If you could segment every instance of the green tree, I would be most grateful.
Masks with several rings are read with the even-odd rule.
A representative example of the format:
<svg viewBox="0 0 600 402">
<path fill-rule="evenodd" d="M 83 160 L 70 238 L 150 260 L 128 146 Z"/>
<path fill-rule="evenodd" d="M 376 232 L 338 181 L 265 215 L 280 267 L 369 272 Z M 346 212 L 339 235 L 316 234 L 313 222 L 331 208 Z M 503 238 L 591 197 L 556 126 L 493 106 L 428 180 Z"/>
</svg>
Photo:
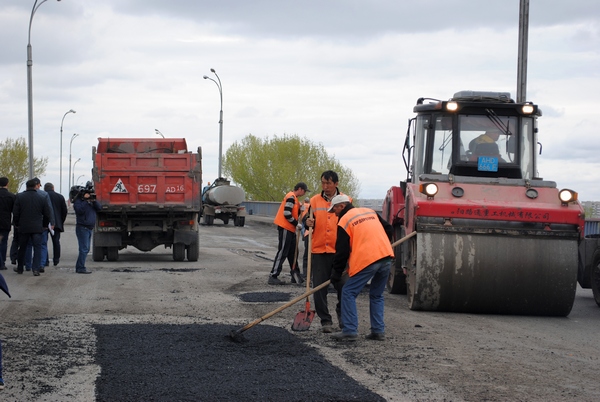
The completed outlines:
<svg viewBox="0 0 600 402">
<path fill-rule="evenodd" d="M 360 193 L 360 183 L 351 170 L 329 155 L 321 143 L 316 144 L 304 138 L 294 135 L 275 136 L 271 139 L 267 138 L 262 139 L 250 134 L 238 142 L 233 143 L 225 153 L 222 163 L 224 173 L 245 190 L 247 199 L 259 201 L 281 201 L 287 192 L 292 190 L 294 185 L 300 181 L 305 182 L 312 191 L 311 195 L 315 194 L 321 190 L 320 177 L 325 170 L 332 170 L 338 173 L 340 190 L 354 198 Z"/>
<path fill-rule="evenodd" d="M 0 142 L 0 175 L 9 178 L 9 191 L 16 193 L 19 189 L 28 179 L 29 168 L 28 149 L 25 139 L 21 137 L 17 139 L 8 138 Z M 34 158 L 34 176 L 40 177 L 45 174 L 48 163 L 48 157 L 38 158 Z"/>
</svg>

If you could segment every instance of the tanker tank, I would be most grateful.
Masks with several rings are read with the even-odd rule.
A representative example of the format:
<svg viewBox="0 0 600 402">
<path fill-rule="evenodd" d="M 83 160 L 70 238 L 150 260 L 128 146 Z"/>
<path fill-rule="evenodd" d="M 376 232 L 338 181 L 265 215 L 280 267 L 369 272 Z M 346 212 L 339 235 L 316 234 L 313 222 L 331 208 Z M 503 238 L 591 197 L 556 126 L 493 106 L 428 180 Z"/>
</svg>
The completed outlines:
<svg viewBox="0 0 600 402">
<path fill-rule="evenodd" d="M 229 220 L 233 220 L 235 226 L 244 226 L 245 222 L 245 207 L 241 205 L 245 200 L 245 193 L 242 188 L 232 185 L 229 180 L 222 178 L 217 178 L 212 185 L 204 187 L 202 192 L 203 214 L 203 223 L 209 226 L 214 223 L 214 219 L 218 219 L 222 220 L 224 224 L 228 224 Z"/>
</svg>

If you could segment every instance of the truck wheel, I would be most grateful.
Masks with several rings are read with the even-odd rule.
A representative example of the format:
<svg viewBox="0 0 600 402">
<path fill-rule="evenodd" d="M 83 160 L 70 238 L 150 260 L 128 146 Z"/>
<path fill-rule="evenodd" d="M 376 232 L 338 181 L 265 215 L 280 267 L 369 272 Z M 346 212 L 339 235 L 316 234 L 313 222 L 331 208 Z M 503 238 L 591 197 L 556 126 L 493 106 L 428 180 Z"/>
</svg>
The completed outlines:
<svg viewBox="0 0 600 402">
<path fill-rule="evenodd" d="M 193 243 L 188 246 L 187 247 L 187 257 L 188 261 L 193 262 L 194 262 L 198 261 L 199 253 L 199 243 L 198 242 L 194 243 Z"/>
<path fill-rule="evenodd" d="M 594 258 L 592 267 L 591 272 L 591 286 L 593 293 L 594 298 L 598 306 L 600 306 L 600 250 L 598 250 Z"/>
<path fill-rule="evenodd" d="M 238 226 L 243 227 L 245 223 L 245 217 L 241 216 L 243 217 L 236 217 L 235 223 L 237 227 Z"/>
<path fill-rule="evenodd" d="M 107 247 L 107 260 L 110 261 L 117 261 L 118 259 L 118 247 Z"/>
<path fill-rule="evenodd" d="M 207 225 L 213 225 L 214 221 L 214 215 L 210 215 L 206 214 L 204 216 L 204 224 Z"/>
<path fill-rule="evenodd" d="M 388 278 L 387 287 L 390 294 L 407 294 L 406 276 L 402 267 L 402 249 L 403 245 L 401 244 L 394 248 L 395 261 L 390 270 L 390 274 Z M 394 241 L 401 239 L 403 237 L 404 231 L 400 225 L 394 229 L 395 234 Z"/>
<path fill-rule="evenodd" d="M 181 243 L 177 243 L 173 244 L 173 259 L 176 261 L 184 261 L 185 257 L 185 244 Z"/>
<path fill-rule="evenodd" d="M 98 247 L 94 246 L 92 250 L 92 257 L 93 261 L 99 262 L 104 260 L 105 251 L 104 247 Z"/>
</svg>

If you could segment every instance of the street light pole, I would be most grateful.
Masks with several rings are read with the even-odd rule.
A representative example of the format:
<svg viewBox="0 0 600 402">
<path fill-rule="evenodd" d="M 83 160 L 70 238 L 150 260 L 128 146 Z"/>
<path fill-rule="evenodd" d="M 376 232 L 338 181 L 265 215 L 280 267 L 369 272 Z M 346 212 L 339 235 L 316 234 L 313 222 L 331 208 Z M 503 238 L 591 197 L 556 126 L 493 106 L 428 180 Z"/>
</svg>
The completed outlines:
<svg viewBox="0 0 600 402">
<path fill-rule="evenodd" d="M 59 192 L 62 194 L 62 160 L 63 159 L 62 152 L 63 148 L 62 144 L 63 132 L 63 126 L 64 120 L 67 114 L 72 113 L 76 113 L 76 111 L 72 109 L 71 109 L 65 113 L 61 121 L 60 132 L 60 166 L 59 170 L 60 178 Z"/>
<path fill-rule="evenodd" d="M 165 138 L 163 134 L 157 129 L 155 129 L 155 134 L 159 135 L 163 138 Z"/>
<path fill-rule="evenodd" d="M 222 149 L 223 127 L 223 94 L 221 81 L 214 68 L 209 69 L 217 78 L 218 82 L 211 78 L 205 75 L 203 77 L 204 79 L 208 79 L 214 82 L 217 86 L 219 91 L 220 97 L 220 105 L 219 136 L 219 144 L 218 167 L 218 178 L 221 178 L 222 156 Z"/>
<path fill-rule="evenodd" d="M 72 144 L 73 140 L 80 134 L 74 133 L 72 137 L 71 138 L 70 142 L 69 159 L 69 173 L 68 177 L 69 181 L 69 192 L 71 188 L 71 171 L 72 167 L 71 163 L 72 157 Z"/>
<path fill-rule="evenodd" d="M 72 184 L 73 186 L 76 185 L 74 177 L 75 177 L 75 167 L 77 163 L 82 159 L 80 158 L 78 158 L 77 161 L 74 162 L 72 172 Z"/>
<path fill-rule="evenodd" d="M 28 143 L 29 153 L 28 157 L 29 161 L 29 179 L 34 178 L 34 166 L 33 143 L 33 102 L 32 79 L 32 67 L 33 63 L 32 58 L 31 35 L 31 27 L 34 15 L 38 8 L 48 0 L 42 0 L 38 5 L 38 0 L 35 0 L 30 17 L 28 33 L 27 56 L 27 82 L 28 104 Z"/>
</svg>

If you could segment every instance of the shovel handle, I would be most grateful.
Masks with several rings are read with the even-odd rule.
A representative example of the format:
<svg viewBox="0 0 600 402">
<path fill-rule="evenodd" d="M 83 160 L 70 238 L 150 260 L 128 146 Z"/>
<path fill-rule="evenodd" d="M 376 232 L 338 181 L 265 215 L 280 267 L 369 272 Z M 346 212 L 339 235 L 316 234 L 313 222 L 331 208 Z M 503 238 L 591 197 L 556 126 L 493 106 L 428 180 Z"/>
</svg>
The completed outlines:
<svg viewBox="0 0 600 402">
<path fill-rule="evenodd" d="M 393 248 L 398 245 L 402 243 L 416 235 L 417 233 L 418 232 L 414 231 L 413 232 L 407 235 L 402 238 L 391 244 L 392 249 Z"/>
<path fill-rule="evenodd" d="M 293 299 L 285 304 L 250 323 L 245 326 L 236 332 L 241 333 L 249 329 L 274 315 L 295 304 L 303 299 L 308 297 L 316 292 L 329 285 L 331 281 L 327 279 L 327 281 L 316 287 Z"/>
<path fill-rule="evenodd" d="M 310 289 L 311 278 L 312 264 L 312 237 L 313 227 L 309 227 L 308 242 L 307 248 L 308 247 L 307 267 L 306 288 L 307 293 Z M 309 218 L 313 219 L 313 211 L 311 207 L 309 215 Z M 308 297 L 307 300 L 308 302 Z"/>
</svg>

